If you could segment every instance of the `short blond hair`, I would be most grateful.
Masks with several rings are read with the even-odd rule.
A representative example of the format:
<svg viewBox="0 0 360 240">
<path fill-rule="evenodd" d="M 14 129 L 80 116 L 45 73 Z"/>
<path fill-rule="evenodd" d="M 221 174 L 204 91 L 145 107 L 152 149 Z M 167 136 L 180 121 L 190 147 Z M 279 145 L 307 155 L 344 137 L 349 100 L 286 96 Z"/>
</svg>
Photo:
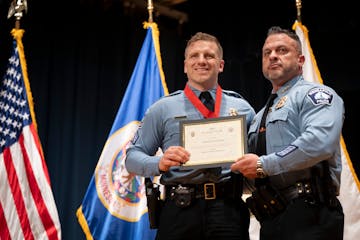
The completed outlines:
<svg viewBox="0 0 360 240">
<path fill-rule="evenodd" d="M 216 43 L 217 47 L 218 46 L 220 58 L 222 59 L 223 57 L 223 49 L 218 39 L 214 36 L 210 34 L 201 32 L 198 32 L 190 38 L 187 42 L 187 44 L 185 50 L 185 57 L 186 59 L 187 50 L 189 46 L 193 43 L 197 41 L 207 41 Z"/>
</svg>

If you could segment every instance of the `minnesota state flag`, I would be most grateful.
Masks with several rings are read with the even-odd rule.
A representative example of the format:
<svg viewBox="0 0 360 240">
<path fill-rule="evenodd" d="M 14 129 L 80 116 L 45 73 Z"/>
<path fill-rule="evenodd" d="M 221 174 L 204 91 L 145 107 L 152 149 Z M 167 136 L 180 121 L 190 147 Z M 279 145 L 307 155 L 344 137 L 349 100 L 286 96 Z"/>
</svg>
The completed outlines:
<svg viewBox="0 0 360 240">
<path fill-rule="evenodd" d="M 168 94 L 168 92 L 162 67 L 159 42 L 159 32 L 156 23 L 144 22 L 144 27 L 147 31 L 145 39 L 136 63 L 136 65 L 107 140 L 104 146 L 93 176 L 88 187 L 86 194 L 81 205 L 77 211 L 78 220 L 85 234 L 87 239 L 104 239 L 108 240 L 113 239 L 140 240 L 154 239 L 156 231 L 151 229 L 148 221 L 147 202 L 145 191 L 144 178 L 128 173 L 125 167 L 126 148 L 134 135 L 148 107 L 163 96 Z"/>
</svg>

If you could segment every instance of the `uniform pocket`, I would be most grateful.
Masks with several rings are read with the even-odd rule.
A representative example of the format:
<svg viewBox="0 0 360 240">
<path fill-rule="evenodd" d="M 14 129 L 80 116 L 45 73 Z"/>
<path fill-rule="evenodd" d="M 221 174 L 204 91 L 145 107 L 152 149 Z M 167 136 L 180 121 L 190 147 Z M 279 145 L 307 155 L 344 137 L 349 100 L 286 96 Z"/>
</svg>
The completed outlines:
<svg viewBox="0 0 360 240">
<path fill-rule="evenodd" d="M 272 152 L 277 151 L 279 147 L 281 147 L 285 145 L 287 145 L 293 140 L 291 136 L 293 136 L 291 128 L 291 124 L 289 122 L 289 112 L 286 108 L 282 108 L 275 111 L 273 111 L 268 115 L 268 119 L 266 127 L 266 131 L 267 141 L 271 141 L 271 145 L 272 149 L 268 149 Z"/>
<path fill-rule="evenodd" d="M 270 123 L 278 121 L 287 121 L 289 113 L 289 111 L 285 108 L 280 108 L 282 109 L 275 110 L 268 114 L 268 123 Z"/>
</svg>

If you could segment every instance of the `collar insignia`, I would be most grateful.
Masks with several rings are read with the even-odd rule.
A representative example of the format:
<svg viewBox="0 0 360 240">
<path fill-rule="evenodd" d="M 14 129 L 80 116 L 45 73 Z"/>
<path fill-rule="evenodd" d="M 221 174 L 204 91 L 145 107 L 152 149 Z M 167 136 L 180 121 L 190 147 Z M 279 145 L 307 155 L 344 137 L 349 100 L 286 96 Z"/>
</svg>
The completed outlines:
<svg viewBox="0 0 360 240">
<path fill-rule="evenodd" d="M 275 107 L 276 110 L 282 108 L 284 106 L 286 102 L 288 97 L 287 96 L 283 96 L 278 102 Z"/>
<path fill-rule="evenodd" d="M 234 108 L 230 108 L 229 111 L 229 115 L 232 116 L 237 116 L 238 114 L 237 110 Z"/>
</svg>

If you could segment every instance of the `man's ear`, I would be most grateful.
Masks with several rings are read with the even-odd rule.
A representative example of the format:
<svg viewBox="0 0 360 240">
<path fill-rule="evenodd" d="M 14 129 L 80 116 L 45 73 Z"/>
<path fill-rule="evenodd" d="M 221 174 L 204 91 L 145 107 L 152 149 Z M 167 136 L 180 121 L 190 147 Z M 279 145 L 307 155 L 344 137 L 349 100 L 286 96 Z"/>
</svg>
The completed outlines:
<svg viewBox="0 0 360 240">
<path fill-rule="evenodd" d="M 305 61 L 305 56 L 303 55 L 299 55 L 299 60 L 298 60 L 301 65 L 303 65 Z"/>
<path fill-rule="evenodd" d="M 219 72 L 222 73 L 224 70 L 224 64 L 225 64 L 224 60 L 221 60 L 219 68 Z"/>
</svg>

